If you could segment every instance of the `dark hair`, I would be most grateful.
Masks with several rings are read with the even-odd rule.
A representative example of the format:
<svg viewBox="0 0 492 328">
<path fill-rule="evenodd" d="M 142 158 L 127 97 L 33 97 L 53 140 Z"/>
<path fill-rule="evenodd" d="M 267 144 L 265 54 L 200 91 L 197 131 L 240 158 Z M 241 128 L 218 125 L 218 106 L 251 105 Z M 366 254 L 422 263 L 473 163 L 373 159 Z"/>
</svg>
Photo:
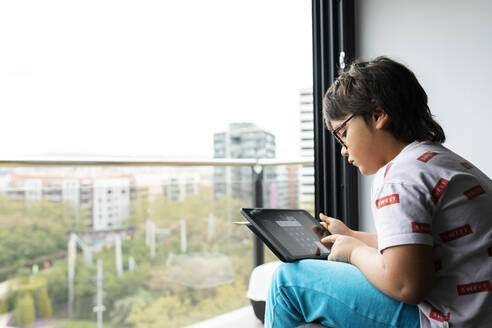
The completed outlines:
<svg viewBox="0 0 492 328">
<path fill-rule="evenodd" d="M 445 142 L 445 135 L 443 129 L 433 118 L 427 103 L 427 95 L 413 73 L 403 65 L 385 57 L 378 57 L 371 61 L 363 62 L 353 62 L 334 82 L 327 91 L 323 100 L 323 113 L 326 125 L 330 128 L 329 120 L 342 119 L 349 114 L 363 115 L 367 123 L 372 112 L 379 108 L 388 114 L 390 119 L 387 129 L 396 139 L 407 142 L 412 142 L 416 140 L 427 140 L 441 142 Z"/>
</svg>

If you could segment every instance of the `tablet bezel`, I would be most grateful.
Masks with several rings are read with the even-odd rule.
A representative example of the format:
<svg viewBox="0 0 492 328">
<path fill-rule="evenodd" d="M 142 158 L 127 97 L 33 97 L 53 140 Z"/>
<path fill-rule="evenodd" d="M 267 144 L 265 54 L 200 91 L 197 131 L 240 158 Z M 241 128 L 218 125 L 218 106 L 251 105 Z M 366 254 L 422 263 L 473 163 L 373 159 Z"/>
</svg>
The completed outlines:
<svg viewBox="0 0 492 328">
<path fill-rule="evenodd" d="M 252 224 L 248 226 L 252 232 L 256 234 L 278 258 L 284 262 L 293 262 L 304 259 L 326 259 L 330 253 L 321 253 L 320 255 L 312 254 L 293 255 L 280 243 L 278 239 L 269 232 L 263 229 L 255 222 L 255 218 L 250 215 L 249 211 L 257 210 L 277 212 L 295 212 L 304 214 L 316 225 L 323 229 L 319 221 L 314 218 L 310 213 L 302 209 L 284 209 L 262 208 L 241 208 L 240 213 Z"/>
</svg>

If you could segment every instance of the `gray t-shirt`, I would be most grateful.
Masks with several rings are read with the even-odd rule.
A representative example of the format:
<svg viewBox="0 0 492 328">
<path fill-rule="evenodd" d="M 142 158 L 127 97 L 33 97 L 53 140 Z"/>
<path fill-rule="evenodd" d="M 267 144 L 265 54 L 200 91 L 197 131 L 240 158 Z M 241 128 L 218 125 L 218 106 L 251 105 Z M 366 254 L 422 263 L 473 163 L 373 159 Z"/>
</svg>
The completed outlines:
<svg viewBox="0 0 492 328">
<path fill-rule="evenodd" d="M 492 294 L 491 290 L 492 268 L 492 181 L 472 164 L 438 143 L 416 141 L 404 148 L 393 160 L 378 171 L 373 182 L 372 191 L 372 209 L 378 236 L 378 247 L 380 251 L 392 246 L 411 244 L 420 244 L 433 246 L 433 256 L 435 268 L 435 277 L 432 289 L 425 301 L 419 304 L 421 327 L 490 327 L 492 323 Z"/>
</svg>

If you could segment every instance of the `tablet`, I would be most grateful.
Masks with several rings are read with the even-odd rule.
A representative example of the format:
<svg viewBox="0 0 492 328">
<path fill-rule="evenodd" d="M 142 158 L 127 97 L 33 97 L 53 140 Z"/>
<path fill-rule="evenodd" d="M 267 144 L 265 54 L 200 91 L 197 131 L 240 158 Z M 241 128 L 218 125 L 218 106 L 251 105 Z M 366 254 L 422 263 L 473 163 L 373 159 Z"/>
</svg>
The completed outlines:
<svg viewBox="0 0 492 328">
<path fill-rule="evenodd" d="M 326 259 L 331 251 L 326 246 L 321 243 L 319 238 L 312 229 L 313 226 L 317 226 L 326 231 L 314 217 L 306 211 L 301 209 L 275 209 L 253 208 L 241 208 L 240 213 L 251 223 L 247 225 L 270 249 L 282 262 L 292 262 L 304 259 Z M 318 248 L 320 254 L 316 254 Z"/>
</svg>

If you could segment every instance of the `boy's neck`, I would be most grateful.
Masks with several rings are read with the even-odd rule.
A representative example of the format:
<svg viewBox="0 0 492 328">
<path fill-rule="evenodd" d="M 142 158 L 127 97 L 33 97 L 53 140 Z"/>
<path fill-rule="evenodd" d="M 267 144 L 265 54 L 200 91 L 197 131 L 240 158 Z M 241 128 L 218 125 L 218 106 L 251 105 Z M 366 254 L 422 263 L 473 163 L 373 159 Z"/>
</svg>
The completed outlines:
<svg viewBox="0 0 492 328">
<path fill-rule="evenodd" d="M 409 145 L 409 143 L 398 140 L 393 137 L 389 137 L 391 138 L 385 138 L 385 142 L 383 144 L 384 153 L 383 153 L 385 164 L 386 164 L 392 161 L 405 147 Z"/>
</svg>

